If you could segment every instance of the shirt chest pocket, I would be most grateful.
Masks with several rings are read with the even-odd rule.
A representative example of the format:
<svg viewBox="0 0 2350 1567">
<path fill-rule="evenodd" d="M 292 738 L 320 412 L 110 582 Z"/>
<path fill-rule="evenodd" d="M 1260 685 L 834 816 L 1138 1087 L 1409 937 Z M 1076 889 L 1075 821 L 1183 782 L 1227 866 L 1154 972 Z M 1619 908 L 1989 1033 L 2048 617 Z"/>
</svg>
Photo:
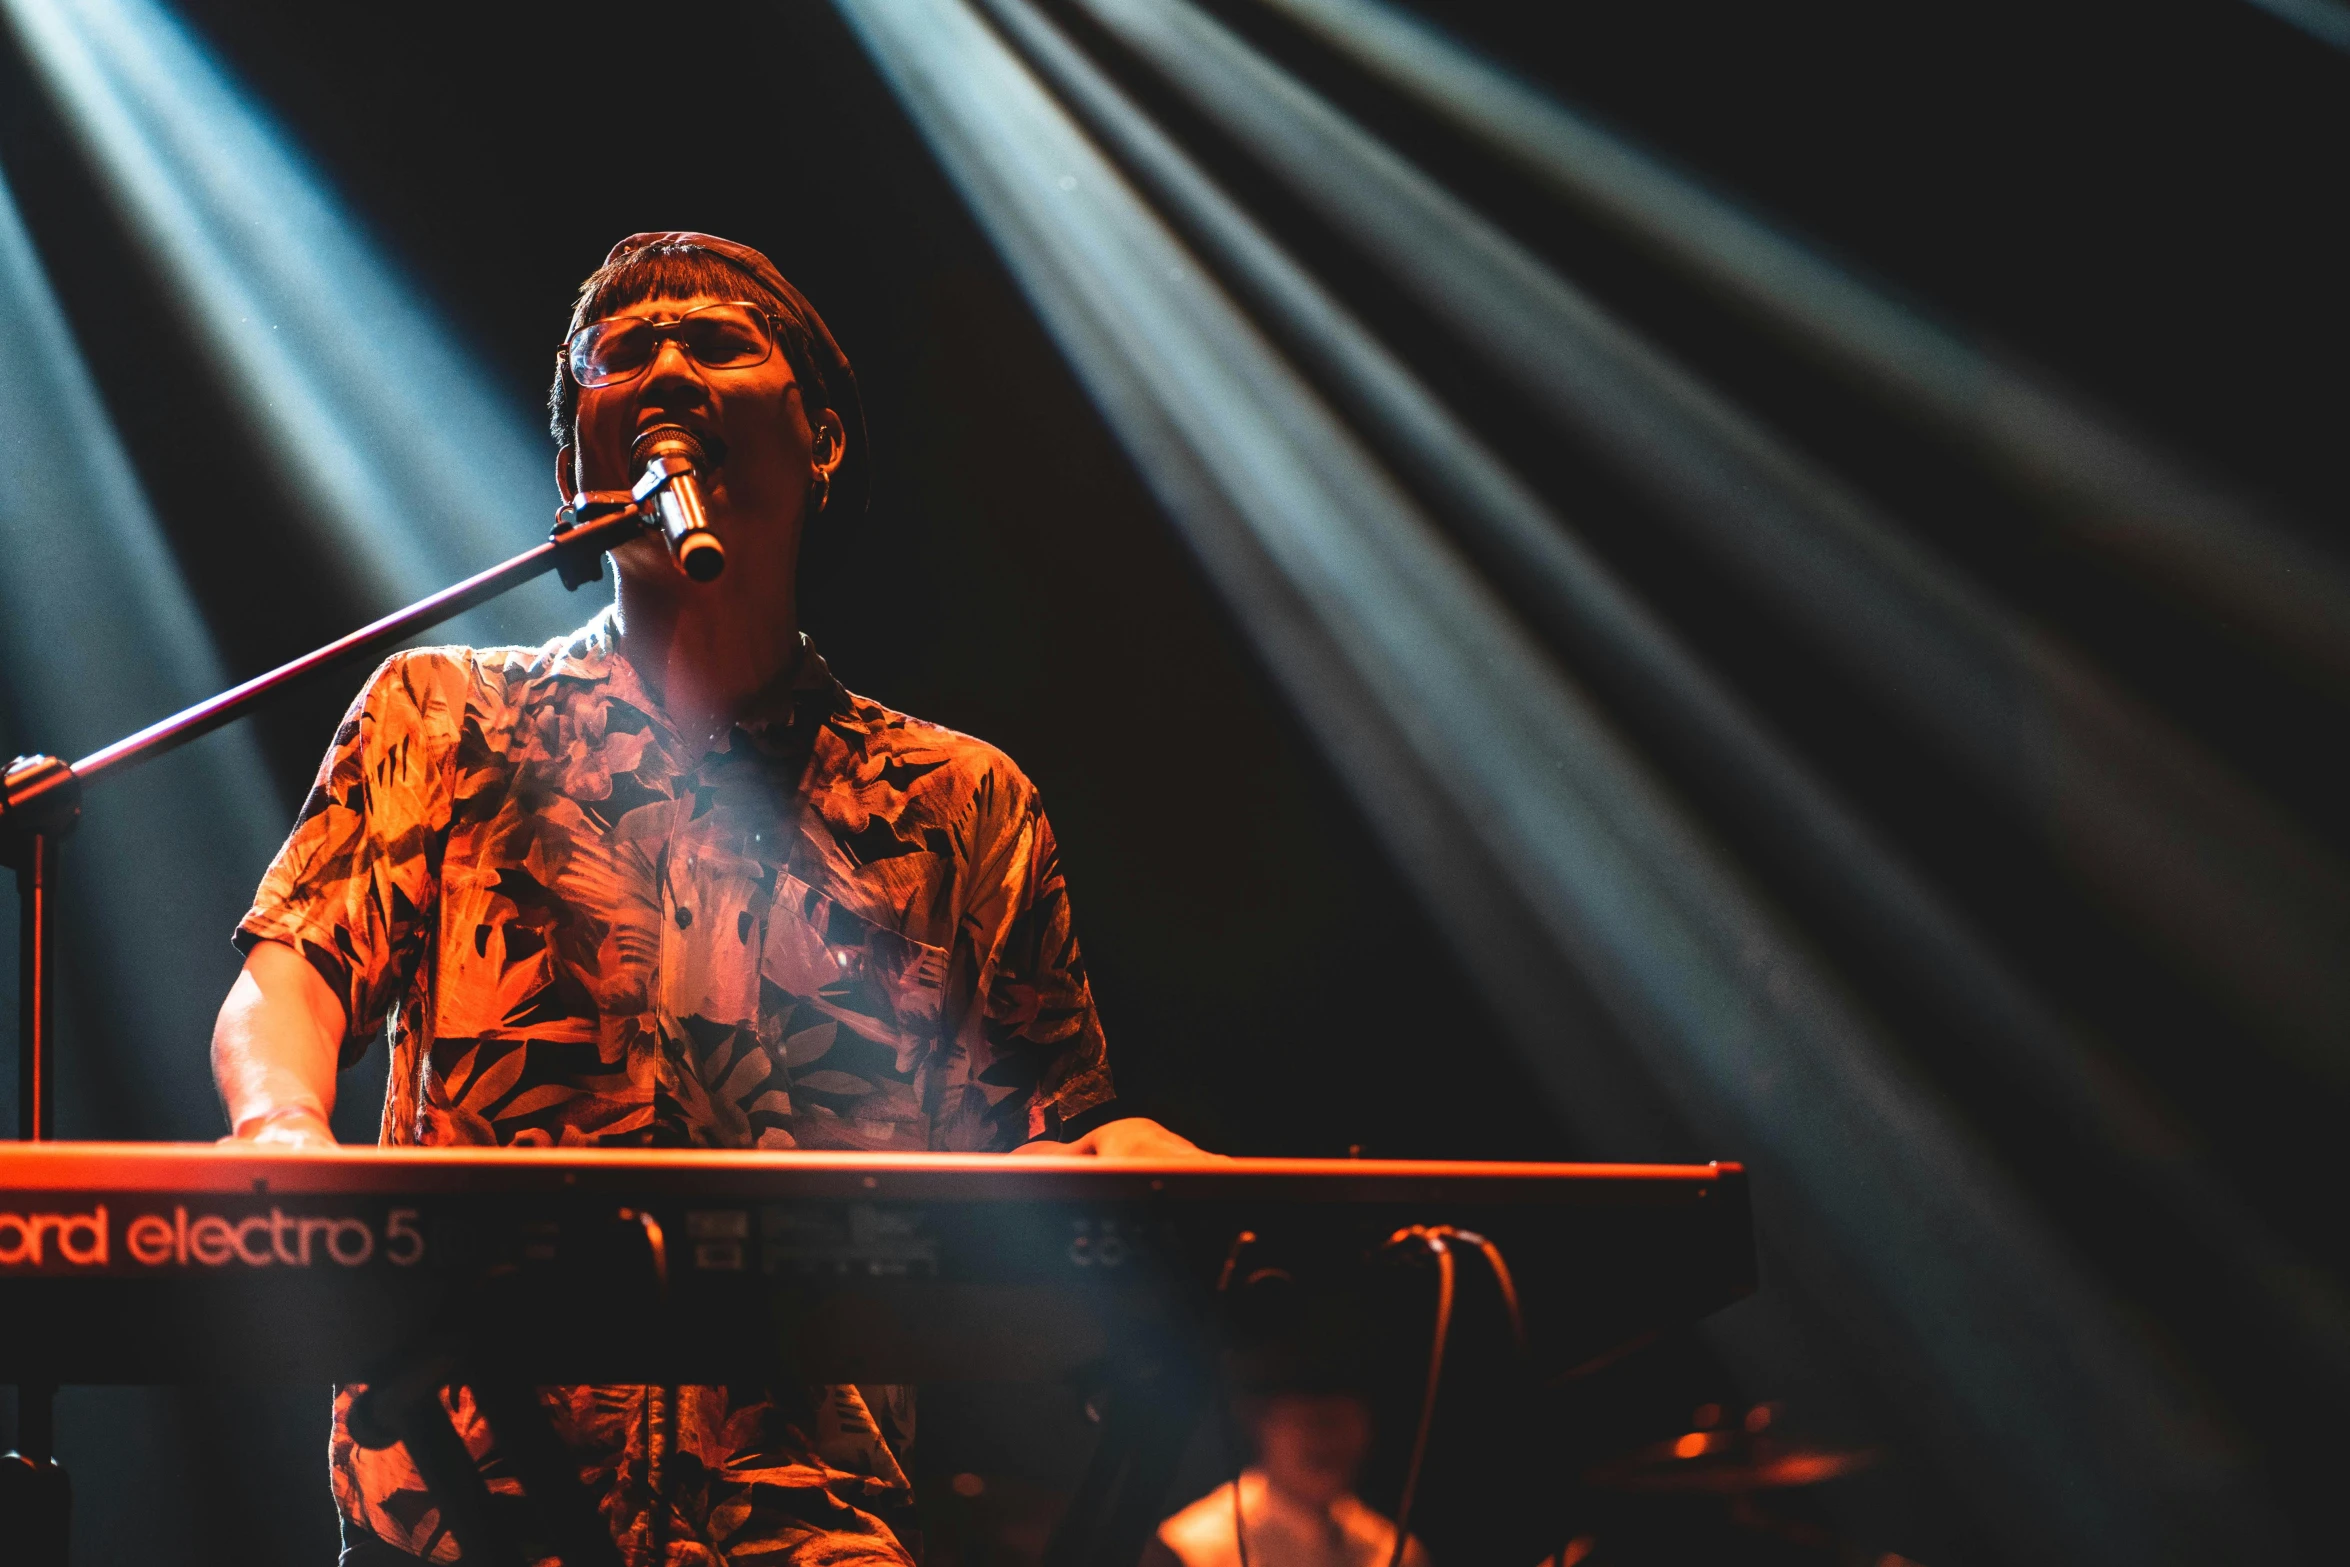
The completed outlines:
<svg viewBox="0 0 2350 1567">
<path fill-rule="evenodd" d="M 776 873 L 759 861 L 707 846 L 680 847 L 671 852 L 664 876 L 660 972 L 663 1011 L 675 1018 L 697 1017 L 728 1026 L 752 1026 L 759 1015 L 762 931 L 767 919 Z"/>
<path fill-rule="evenodd" d="M 947 953 L 856 915 L 819 890 L 786 873 L 778 876 L 768 916 L 761 966 L 764 979 L 790 998 L 797 1008 L 809 1008 L 891 1053 L 891 1075 L 909 1081 L 923 1057 L 937 1042 L 941 1024 Z"/>
</svg>

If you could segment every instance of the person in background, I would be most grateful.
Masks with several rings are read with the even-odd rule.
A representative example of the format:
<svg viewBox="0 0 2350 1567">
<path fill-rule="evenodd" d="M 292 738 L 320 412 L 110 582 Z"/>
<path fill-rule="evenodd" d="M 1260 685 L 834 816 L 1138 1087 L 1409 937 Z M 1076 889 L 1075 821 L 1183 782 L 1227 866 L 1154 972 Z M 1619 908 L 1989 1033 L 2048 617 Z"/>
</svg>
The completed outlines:
<svg viewBox="0 0 2350 1567">
<path fill-rule="evenodd" d="M 1386 1567 L 1395 1554 L 1396 1528 L 1392 1521 L 1363 1503 L 1352 1491 L 1372 1442 L 1372 1418 L 1367 1400 L 1352 1392 L 1290 1392 L 1275 1393 L 1264 1402 L 1252 1425 L 1259 1463 L 1164 1521 L 1144 1560 L 1148 1567 L 1240 1567 L 1244 1537 L 1248 1567 Z M 1402 1560 L 1409 1567 L 1428 1567 L 1429 1556 L 1416 1539 L 1407 1540 Z"/>
</svg>

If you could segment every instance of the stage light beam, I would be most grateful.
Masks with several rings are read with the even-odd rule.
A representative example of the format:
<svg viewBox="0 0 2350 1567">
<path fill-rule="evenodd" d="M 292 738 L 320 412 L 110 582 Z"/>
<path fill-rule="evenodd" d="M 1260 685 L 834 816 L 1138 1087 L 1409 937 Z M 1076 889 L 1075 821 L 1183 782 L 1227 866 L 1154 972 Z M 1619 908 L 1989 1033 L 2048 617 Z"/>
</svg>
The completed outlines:
<svg viewBox="0 0 2350 1567">
<path fill-rule="evenodd" d="M 227 682 L 218 654 L 80 356 L 5 182 L 0 184 L 0 420 L 0 559 L 0 675 L 16 748 L 70 756 L 206 695 Z M 239 962 L 226 937 L 281 834 L 289 807 L 272 786 L 250 733 L 232 729 L 94 793 L 81 828 L 64 845 L 63 943 L 68 999 L 91 1003 L 62 1053 L 61 1124 L 69 1135 L 212 1136 L 220 1132 L 203 1050 L 212 1012 Z M 16 983 L 11 942 L 0 966 L 11 999 Z"/>
<path fill-rule="evenodd" d="M 387 609 L 514 552 L 543 532 L 553 508 L 550 459 L 529 400 L 500 392 L 374 246 L 322 177 L 183 24 L 149 0 L 0 0 L 34 65 L 112 200 L 185 313 L 272 468 L 333 538 L 372 610 Z M 476 637 L 493 630 L 537 640 L 583 617 L 583 608 L 546 582 L 456 624 Z"/>
</svg>

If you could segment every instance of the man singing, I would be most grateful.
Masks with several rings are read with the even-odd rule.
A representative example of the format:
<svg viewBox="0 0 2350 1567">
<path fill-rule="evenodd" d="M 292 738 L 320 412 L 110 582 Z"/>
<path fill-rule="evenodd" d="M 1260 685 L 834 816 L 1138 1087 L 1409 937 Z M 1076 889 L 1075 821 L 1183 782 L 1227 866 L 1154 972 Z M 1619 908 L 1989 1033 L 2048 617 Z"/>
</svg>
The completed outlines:
<svg viewBox="0 0 2350 1567">
<path fill-rule="evenodd" d="M 550 397 L 563 492 L 627 489 L 634 440 L 654 426 L 681 425 L 706 449 L 705 500 L 728 564 L 716 581 L 691 582 L 652 534 L 615 549 L 616 601 L 580 632 L 538 648 L 424 649 L 389 659 L 350 708 L 299 818 L 236 935 L 247 959 L 215 1026 L 214 1069 L 235 1137 L 266 1145 L 328 1145 L 336 1075 L 389 1020 L 391 1051 L 383 1144 L 997 1151 L 1197 1155 L 1191 1144 L 1146 1119 L 1116 1119 L 1103 1038 L 1074 937 L 1054 840 L 1030 781 L 995 748 L 846 692 L 798 628 L 795 587 L 802 531 L 862 503 L 865 433 L 851 368 L 815 311 L 758 251 L 704 234 L 659 232 L 625 239 L 582 287 Z M 631 1565 L 908 1563 L 910 1397 L 892 1387 L 600 1387 L 542 1388 L 541 1398 Z M 355 1447 L 337 1399 L 330 1463 L 349 1567 L 458 1556 L 404 1450 Z M 461 1389 L 450 1412 L 497 1489 L 507 1487 L 486 1427 Z"/>
</svg>

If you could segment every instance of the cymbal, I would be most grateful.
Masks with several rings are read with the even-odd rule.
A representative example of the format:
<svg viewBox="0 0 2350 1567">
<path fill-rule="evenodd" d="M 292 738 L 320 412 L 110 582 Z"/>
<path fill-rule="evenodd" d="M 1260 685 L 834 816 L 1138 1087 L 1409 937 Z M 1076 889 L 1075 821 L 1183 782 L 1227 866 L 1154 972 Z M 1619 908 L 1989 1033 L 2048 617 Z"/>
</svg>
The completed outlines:
<svg viewBox="0 0 2350 1567">
<path fill-rule="evenodd" d="M 1584 1480 L 1596 1488 L 1626 1492 L 1735 1494 L 1815 1485 L 1871 1467 L 1881 1456 L 1873 1449 L 1829 1449 L 1781 1443 L 1765 1436 L 1727 1430 L 1697 1430 L 1670 1441 L 1650 1445 L 1586 1472 Z"/>
</svg>

